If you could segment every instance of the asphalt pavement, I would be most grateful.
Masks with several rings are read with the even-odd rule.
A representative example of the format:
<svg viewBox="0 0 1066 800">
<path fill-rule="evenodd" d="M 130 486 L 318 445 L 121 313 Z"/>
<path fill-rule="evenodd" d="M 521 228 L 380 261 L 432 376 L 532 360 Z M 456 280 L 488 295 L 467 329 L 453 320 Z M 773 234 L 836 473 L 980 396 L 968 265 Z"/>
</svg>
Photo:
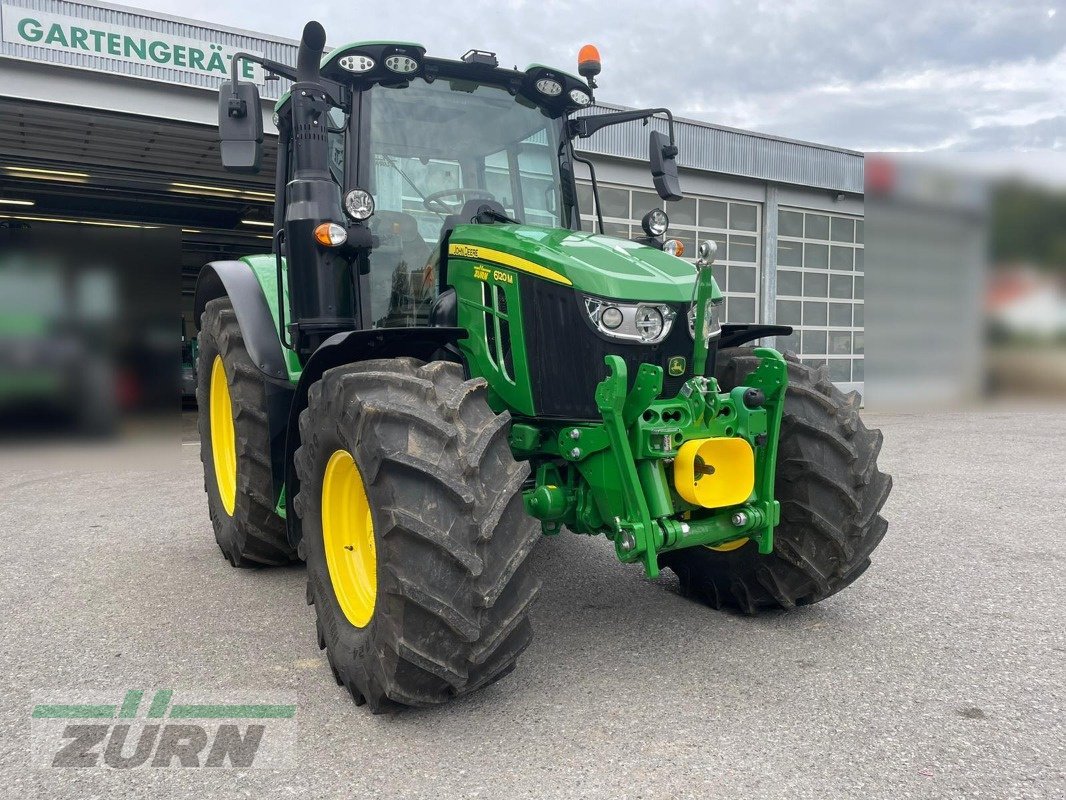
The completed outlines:
<svg viewBox="0 0 1066 800">
<path fill-rule="evenodd" d="M 896 481 L 885 512 L 891 526 L 870 570 L 853 587 L 818 606 L 751 619 L 713 611 L 681 598 L 670 572 L 654 583 L 616 562 L 605 541 L 569 535 L 540 543 L 533 558 L 544 583 L 534 615 L 536 639 L 511 675 L 481 693 L 442 708 L 376 717 L 355 706 L 334 680 L 315 642 L 313 610 L 305 604 L 303 568 L 233 570 L 212 540 L 194 431 L 186 423 L 183 444 L 133 454 L 22 447 L 0 454 L 0 500 L 6 556 L 0 565 L 3 626 L 0 642 L 0 797 L 163 797 L 644 798 L 1061 798 L 1066 796 L 1066 412 L 974 411 L 923 415 L 866 415 L 886 435 L 881 465 Z M 31 692 L 46 687 L 278 688 L 297 702 L 295 766 L 288 769 L 66 769 L 30 766 Z"/>
</svg>

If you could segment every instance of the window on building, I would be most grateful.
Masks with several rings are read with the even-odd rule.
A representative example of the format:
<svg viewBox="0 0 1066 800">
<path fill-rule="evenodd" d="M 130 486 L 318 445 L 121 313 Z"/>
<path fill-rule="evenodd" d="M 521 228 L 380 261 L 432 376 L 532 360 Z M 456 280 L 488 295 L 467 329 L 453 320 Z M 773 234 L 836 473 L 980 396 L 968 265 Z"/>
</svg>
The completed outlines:
<svg viewBox="0 0 1066 800">
<path fill-rule="evenodd" d="M 652 208 L 663 208 L 671 221 L 666 237 L 678 239 L 684 244 L 686 260 L 694 260 L 698 241 L 713 239 L 718 247 L 714 268 L 716 281 L 726 297 L 725 320 L 734 323 L 757 323 L 761 255 L 760 238 L 761 206 L 757 204 L 687 194 L 681 201 L 664 203 L 654 191 L 601 184 L 599 191 L 605 234 L 621 238 L 642 237 L 641 218 Z M 597 231 L 591 188 L 588 182 L 578 180 L 578 193 L 584 228 Z"/>
<path fill-rule="evenodd" d="M 790 337 L 778 337 L 777 348 L 796 352 L 805 363 L 813 366 L 828 365 L 830 379 L 839 383 L 862 382 L 864 378 L 864 256 L 863 221 L 858 218 L 797 209 L 780 209 L 778 218 L 776 315 L 778 323 L 794 326 L 796 332 Z"/>
</svg>

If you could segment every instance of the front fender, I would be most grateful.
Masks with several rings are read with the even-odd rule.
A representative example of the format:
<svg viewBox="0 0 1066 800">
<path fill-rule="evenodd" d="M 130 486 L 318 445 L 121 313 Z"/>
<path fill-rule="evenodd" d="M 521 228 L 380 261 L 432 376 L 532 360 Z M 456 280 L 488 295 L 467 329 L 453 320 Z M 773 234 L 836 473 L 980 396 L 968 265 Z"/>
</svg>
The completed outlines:
<svg viewBox="0 0 1066 800">
<path fill-rule="evenodd" d="M 718 345 L 720 349 L 736 347 L 749 342 L 762 338 L 782 336 L 787 336 L 793 334 L 793 328 L 789 326 L 768 324 L 722 324 L 721 329 L 721 334 Z"/>
<path fill-rule="evenodd" d="M 250 265 L 243 261 L 220 261 L 206 264 L 198 274 L 194 302 L 194 319 L 198 331 L 204 308 L 209 301 L 225 296 L 231 300 L 250 358 L 269 380 L 290 383 L 290 378 L 274 318 L 259 277 Z"/>
<path fill-rule="evenodd" d="M 299 416 L 307 404 L 309 388 L 329 369 L 347 364 L 374 359 L 408 356 L 430 361 L 436 353 L 467 335 L 465 329 L 453 327 L 421 327 L 417 328 L 386 328 L 338 333 L 328 339 L 313 353 L 304 366 L 290 406 L 285 445 L 285 485 L 287 534 L 290 543 L 295 549 L 303 537 L 299 518 L 293 509 L 293 500 L 301 488 L 294 466 L 294 455 L 300 445 Z"/>
</svg>

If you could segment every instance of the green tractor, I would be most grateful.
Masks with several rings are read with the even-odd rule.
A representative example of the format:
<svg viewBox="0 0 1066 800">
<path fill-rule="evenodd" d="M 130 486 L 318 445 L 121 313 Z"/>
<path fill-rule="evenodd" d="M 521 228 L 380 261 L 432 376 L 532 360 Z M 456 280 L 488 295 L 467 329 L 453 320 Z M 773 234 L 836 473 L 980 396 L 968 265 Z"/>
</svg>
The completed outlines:
<svg viewBox="0 0 1066 800">
<path fill-rule="evenodd" d="M 238 79 L 238 65 L 251 61 L 294 83 L 275 108 L 279 133 L 273 253 L 205 265 L 197 286 L 199 430 L 210 514 L 219 548 L 235 567 L 307 563 L 307 599 L 317 614 L 317 636 L 339 684 L 373 711 L 438 704 L 490 684 L 510 672 L 531 638 L 529 615 L 539 585 L 528 558 L 540 535 L 604 535 L 623 563 L 640 565 L 649 579 L 673 569 L 686 596 L 745 613 L 816 603 L 847 586 L 863 572 L 887 527 L 879 513 L 892 483 L 875 465 L 882 437 L 859 421 L 857 395 L 842 395 L 820 370 L 751 342 L 792 332 L 785 326 L 723 324 L 720 291 L 712 276 L 713 242 L 700 245 L 695 263 L 679 258 L 662 209 L 648 213 L 640 240 L 609 238 L 580 228 L 573 142 L 607 126 L 655 117 L 663 121 L 649 135 L 650 164 L 659 197 L 680 200 L 672 115 L 665 108 L 595 114 L 592 105 L 599 55 L 585 48 L 576 76 L 537 64 L 523 71 L 500 68 L 493 53 L 472 50 L 457 61 L 432 57 L 412 42 L 359 42 L 324 52 L 325 31 L 313 21 L 304 28 L 296 67 L 240 53 L 220 94 L 220 151 L 226 168 L 247 173 L 259 169 L 263 132 L 257 88 Z"/>
</svg>

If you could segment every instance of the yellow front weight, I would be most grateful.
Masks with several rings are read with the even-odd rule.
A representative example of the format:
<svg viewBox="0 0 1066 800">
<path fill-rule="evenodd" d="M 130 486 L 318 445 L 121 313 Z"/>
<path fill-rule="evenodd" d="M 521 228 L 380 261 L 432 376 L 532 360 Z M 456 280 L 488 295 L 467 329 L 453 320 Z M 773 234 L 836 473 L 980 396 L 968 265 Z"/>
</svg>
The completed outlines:
<svg viewBox="0 0 1066 800">
<path fill-rule="evenodd" d="M 674 479 L 675 487 L 682 498 L 695 505 L 707 508 L 718 508 L 736 505 L 748 501 L 754 489 L 754 451 L 745 439 L 730 437 L 720 437 L 687 441 L 682 445 L 674 462 Z"/>
</svg>

